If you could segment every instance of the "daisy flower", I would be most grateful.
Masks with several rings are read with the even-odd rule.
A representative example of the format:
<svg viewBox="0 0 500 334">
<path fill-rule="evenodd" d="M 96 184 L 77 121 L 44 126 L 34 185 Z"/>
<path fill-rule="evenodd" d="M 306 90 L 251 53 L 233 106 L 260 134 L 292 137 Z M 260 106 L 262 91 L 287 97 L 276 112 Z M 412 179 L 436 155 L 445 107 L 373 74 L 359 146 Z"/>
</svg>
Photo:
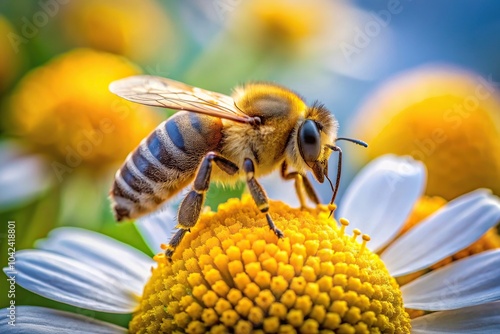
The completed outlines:
<svg viewBox="0 0 500 334">
<path fill-rule="evenodd" d="M 16 282 L 29 290 L 55 300 L 82 308 L 115 313 L 134 313 L 128 332 L 203 333 L 249 333 L 256 328 L 261 333 L 314 333 L 318 332 L 359 333 L 495 333 L 500 330 L 500 250 L 491 249 L 459 260 L 423 275 L 402 286 L 397 283 L 397 277 L 424 269 L 473 244 L 500 219 L 500 200 L 485 190 L 478 190 L 451 201 L 401 236 L 396 238 L 425 186 L 425 170 L 422 164 L 409 159 L 383 157 L 368 165 L 353 182 L 345 196 L 339 214 L 351 219 L 351 224 L 344 218 L 339 219 L 340 227 L 329 215 L 330 206 L 319 206 L 314 209 L 294 209 L 281 202 L 270 202 L 273 219 L 286 235 L 280 240 L 268 230 L 267 223 L 248 196 L 220 205 L 217 213 L 205 212 L 197 224 L 179 245 L 170 263 L 161 253 L 152 259 L 128 246 L 96 233 L 74 228 L 56 229 L 34 250 L 23 250 L 16 254 Z M 43 308 L 21 306 L 16 308 L 14 332 L 72 332 L 125 333 L 127 329 L 69 313 Z M 10 309 L 1 310 L 0 327 L 7 329 Z M 430 313 L 411 320 L 408 309 L 423 310 Z M 167 237 L 165 229 L 158 229 L 157 234 Z M 359 227 L 370 234 L 361 234 Z"/>
</svg>

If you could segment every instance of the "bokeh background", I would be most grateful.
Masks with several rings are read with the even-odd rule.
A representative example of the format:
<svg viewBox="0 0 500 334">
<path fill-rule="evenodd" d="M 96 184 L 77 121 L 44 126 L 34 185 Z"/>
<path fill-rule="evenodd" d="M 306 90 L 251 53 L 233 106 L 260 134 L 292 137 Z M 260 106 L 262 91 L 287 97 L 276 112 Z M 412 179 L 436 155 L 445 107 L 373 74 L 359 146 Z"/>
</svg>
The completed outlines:
<svg viewBox="0 0 500 334">
<path fill-rule="evenodd" d="M 0 216 L 1 266 L 7 263 L 7 221 L 16 221 L 16 249 L 29 248 L 53 228 L 68 225 L 96 230 L 149 252 L 133 224 L 117 224 L 113 221 L 107 197 L 114 173 L 129 152 L 162 120 L 172 112 L 127 103 L 108 92 L 107 85 L 113 80 L 139 73 L 168 77 L 207 89 L 229 94 L 234 86 L 250 80 L 274 81 L 297 91 L 310 103 L 319 99 L 340 121 L 340 135 L 367 140 L 371 146 L 367 151 L 346 142 L 340 144 L 346 156 L 340 194 L 358 169 L 373 157 L 385 153 L 410 154 L 426 163 L 430 169 L 428 193 L 449 199 L 478 187 L 487 187 L 500 194 L 500 112 L 498 98 L 500 75 L 500 4 L 496 1 L 445 0 L 433 3 L 407 0 L 370 1 L 228 0 L 144 1 L 126 0 L 14 0 L 0 2 Z M 17 287 L 16 304 L 42 305 L 65 309 L 108 320 L 124 325 L 129 318 L 73 309 L 34 295 Z M 228 189 L 213 186 L 206 201 L 213 209 L 227 198 L 240 195 L 244 188 Z M 332 192 L 325 184 L 316 187 L 326 203 Z M 6 284 L 1 284 L 0 307 L 8 306 Z M 294 191 L 271 191 L 272 198 L 286 197 Z M 271 188 L 278 178 L 265 179 L 265 186 Z M 385 131 L 388 124 L 399 131 Z M 333 156 L 331 174 L 335 173 Z"/>
</svg>

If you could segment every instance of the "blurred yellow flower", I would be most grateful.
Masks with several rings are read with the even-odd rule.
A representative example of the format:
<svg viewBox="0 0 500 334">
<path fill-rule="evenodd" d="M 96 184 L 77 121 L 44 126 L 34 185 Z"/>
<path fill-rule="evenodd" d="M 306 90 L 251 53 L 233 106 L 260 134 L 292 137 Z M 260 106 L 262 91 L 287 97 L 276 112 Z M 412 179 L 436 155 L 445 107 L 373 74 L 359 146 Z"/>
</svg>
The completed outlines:
<svg viewBox="0 0 500 334">
<path fill-rule="evenodd" d="M 316 0 L 307 3 L 298 1 L 280 0 L 271 2 L 263 0 L 256 1 L 243 1 L 240 6 L 236 8 L 234 15 L 231 19 L 230 30 L 237 38 L 241 38 L 247 43 L 253 44 L 255 48 L 287 54 L 292 57 L 297 57 L 297 52 L 305 52 L 307 47 L 313 42 L 319 42 L 320 34 L 324 34 L 324 27 L 331 22 L 325 21 L 333 6 L 326 1 Z M 335 35 L 337 31 L 330 31 Z"/>
<path fill-rule="evenodd" d="M 12 26 L 4 16 L 0 15 L 0 86 L 0 92 L 6 89 L 7 87 L 12 81 L 18 72 L 20 65 L 21 57 L 18 53 L 19 49 L 17 47 L 16 40 L 17 36 L 14 31 Z"/>
<path fill-rule="evenodd" d="M 76 46 L 88 47 L 123 55 L 135 61 L 144 62 L 150 61 L 156 57 L 172 57 L 178 48 L 169 48 L 168 53 L 161 54 L 161 48 L 167 45 L 173 45 L 174 33 L 170 19 L 165 11 L 157 1 L 146 0 L 141 1 L 127 0 L 87 0 L 85 1 L 73 1 L 62 7 L 60 16 L 64 34 L 69 42 Z"/>
<path fill-rule="evenodd" d="M 369 98 L 361 109 L 353 123 L 352 130 L 354 136 L 362 138 L 369 143 L 369 149 L 356 151 L 361 163 L 387 153 L 394 153 L 400 155 L 409 155 L 424 162 L 428 171 L 427 194 L 441 196 L 448 200 L 478 188 L 484 187 L 492 189 L 495 194 L 500 195 L 500 105 L 498 94 L 491 79 L 456 69 L 441 67 L 424 67 L 405 73 L 389 81 Z"/>
<path fill-rule="evenodd" d="M 334 330 L 344 333 L 368 333 L 370 329 L 380 332 L 407 333 L 410 326 L 408 314 L 404 310 L 401 291 L 379 258 L 365 247 L 369 236 L 364 236 L 362 245 L 355 240 L 359 234 L 357 229 L 353 236 L 347 236 L 329 216 L 329 210 L 307 210 L 293 209 L 280 202 L 272 202 L 273 218 L 287 237 L 279 240 L 269 229 L 265 216 L 258 211 L 248 195 L 242 201 L 234 199 L 219 206 L 218 213 L 206 212 L 177 248 L 171 264 L 162 254 L 155 256 L 158 264 L 145 288 L 141 303 L 130 324 L 130 332 L 171 333 L 184 330 L 188 333 L 225 333 L 233 330 L 237 333 L 249 333 L 256 329 L 263 333 L 315 333 L 321 330 Z"/>
<path fill-rule="evenodd" d="M 12 121 L 11 133 L 20 136 L 39 153 L 44 153 L 52 159 L 52 166 L 58 177 L 75 168 L 82 166 L 94 171 L 122 161 L 126 156 L 157 124 L 159 120 L 156 115 L 144 106 L 126 102 L 109 92 L 108 86 L 111 81 L 139 73 L 139 69 L 131 63 L 119 56 L 87 49 L 76 49 L 58 57 L 41 67 L 33 70 L 22 79 L 16 88 L 9 102 Z"/>
</svg>

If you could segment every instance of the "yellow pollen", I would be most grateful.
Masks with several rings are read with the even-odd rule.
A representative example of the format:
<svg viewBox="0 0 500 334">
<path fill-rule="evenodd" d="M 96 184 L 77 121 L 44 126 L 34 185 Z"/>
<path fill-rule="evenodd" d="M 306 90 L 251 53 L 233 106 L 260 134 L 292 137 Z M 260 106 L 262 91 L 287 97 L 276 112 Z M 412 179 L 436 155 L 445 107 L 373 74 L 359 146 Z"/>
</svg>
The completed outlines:
<svg viewBox="0 0 500 334">
<path fill-rule="evenodd" d="M 129 325 L 130 333 L 152 332 L 157 333 L 314 333 L 327 332 L 350 333 L 410 333 L 409 315 L 404 310 L 401 293 L 395 279 L 390 276 L 380 258 L 364 247 L 370 237 L 363 235 L 363 245 L 350 238 L 345 238 L 344 233 L 323 209 L 293 209 L 280 202 L 270 202 L 270 209 L 274 222 L 286 235 L 280 240 L 269 228 L 264 214 L 260 213 L 249 195 L 240 200 L 232 200 L 219 206 L 218 213 L 205 212 L 177 248 L 170 263 L 164 256 L 156 256 L 157 267 L 153 269 L 150 281 L 146 284 L 140 305 Z M 348 222 L 344 219 L 340 221 L 344 229 Z"/>
</svg>

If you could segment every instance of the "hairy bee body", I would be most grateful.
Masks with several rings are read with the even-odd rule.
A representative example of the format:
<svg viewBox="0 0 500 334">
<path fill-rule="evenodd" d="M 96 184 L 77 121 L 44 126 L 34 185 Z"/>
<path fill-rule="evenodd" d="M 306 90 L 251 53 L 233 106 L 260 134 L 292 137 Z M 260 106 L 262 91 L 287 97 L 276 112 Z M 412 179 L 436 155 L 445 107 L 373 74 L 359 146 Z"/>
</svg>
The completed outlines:
<svg viewBox="0 0 500 334">
<path fill-rule="evenodd" d="M 117 220 L 137 218 L 144 214 L 154 211 L 159 205 L 174 195 L 191 182 L 202 159 L 208 151 L 217 150 L 222 134 L 222 123 L 220 119 L 203 115 L 182 111 L 175 114 L 167 120 L 163 122 L 147 137 L 139 145 L 127 158 L 121 168 L 117 171 L 111 193 L 113 198 L 115 215 Z"/>
<path fill-rule="evenodd" d="M 235 105 L 247 115 L 259 117 L 262 121 L 258 126 L 191 112 L 180 111 L 158 126 L 127 158 L 124 164 L 118 171 L 111 192 L 116 220 L 132 219 L 153 211 L 162 203 L 170 198 L 193 181 L 199 165 L 208 152 L 216 152 L 239 167 L 239 171 L 233 175 L 229 175 L 215 165 L 211 173 L 211 179 L 226 184 L 232 184 L 246 176 L 241 168 L 245 159 L 250 158 L 256 163 L 255 178 L 276 170 L 286 159 L 302 173 L 304 169 L 298 161 L 300 156 L 298 151 L 294 134 L 298 123 L 304 119 L 311 111 L 300 97 L 294 93 L 280 86 L 263 83 L 253 83 L 237 89 L 233 95 Z M 318 108 L 319 112 L 329 136 L 336 130 L 336 122 L 331 114 Z"/>
</svg>

